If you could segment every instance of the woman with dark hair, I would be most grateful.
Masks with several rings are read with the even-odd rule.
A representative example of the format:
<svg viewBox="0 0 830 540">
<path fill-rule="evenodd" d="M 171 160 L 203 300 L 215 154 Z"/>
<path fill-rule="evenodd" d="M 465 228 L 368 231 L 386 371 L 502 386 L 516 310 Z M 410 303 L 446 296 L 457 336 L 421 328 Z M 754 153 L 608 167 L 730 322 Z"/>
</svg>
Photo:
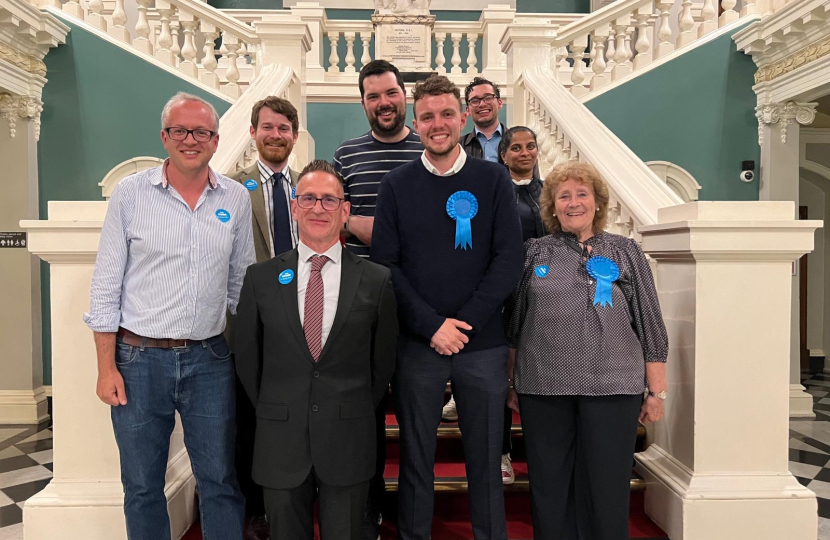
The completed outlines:
<svg viewBox="0 0 830 540">
<path fill-rule="evenodd" d="M 540 199 L 541 216 L 550 235 L 525 242 L 525 272 L 511 299 L 512 310 L 506 336 L 515 356 L 515 387 L 521 407 L 532 503 L 534 537 L 538 539 L 561 539 L 624 540 L 628 538 L 629 483 L 638 422 L 658 421 L 663 415 L 663 401 L 666 397 L 665 363 L 668 351 L 668 340 L 649 263 L 635 240 L 604 231 L 608 220 L 609 189 L 597 170 L 588 164 L 569 161 L 554 168 L 544 182 Z"/>
</svg>

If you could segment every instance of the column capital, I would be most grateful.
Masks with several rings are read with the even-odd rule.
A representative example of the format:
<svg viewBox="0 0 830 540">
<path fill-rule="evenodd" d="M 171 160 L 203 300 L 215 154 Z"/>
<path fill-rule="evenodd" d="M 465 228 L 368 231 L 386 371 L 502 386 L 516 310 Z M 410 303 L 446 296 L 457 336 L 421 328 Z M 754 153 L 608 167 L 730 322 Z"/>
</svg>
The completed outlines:
<svg viewBox="0 0 830 540">
<path fill-rule="evenodd" d="M 13 139 L 16 135 L 16 123 L 18 119 L 29 120 L 33 120 L 35 127 L 35 138 L 39 141 L 40 127 L 40 116 L 43 109 L 43 103 L 38 97 L 30 96 L 23 96 L 6 93 L 0 93 L 0 118 L 4 118 L 8 121 L 9 129 L 9 136 Z"/>
<path fill-rule="evenodd" d="M 758 127 L 759 145 L 763 145 L 763 130 L 766 125 L 780 124 L 781 140 L 782 144 L 786 144 L 788 127 L 794 120 L 801 125 L 808 125 L 812 123 L 816 115 L 817 102 L 805 102 L 787 101 L 785 102 L 774 102 L 758 105 L 756 108 L 756 117 L 758 120 Z"/>
</svg>

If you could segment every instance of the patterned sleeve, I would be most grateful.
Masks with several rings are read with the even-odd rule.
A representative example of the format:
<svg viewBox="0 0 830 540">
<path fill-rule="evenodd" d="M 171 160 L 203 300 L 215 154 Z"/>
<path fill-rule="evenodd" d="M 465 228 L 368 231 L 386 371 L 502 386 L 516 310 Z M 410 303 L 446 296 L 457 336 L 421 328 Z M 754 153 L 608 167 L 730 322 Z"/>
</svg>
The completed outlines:
<svg viewBox="0 0 830 540">
<path fill-rule="evenodd" d="M 630 264 L 631 272 L 631 285 L 623 288 L 631 311 L 632 324 L 643 347 L 645 362 L 666 362 L 668 353 L 668 338 L 659 303 L 653 275 L 648 261 L 639 244 L 634 240 L 629 238 L 625 242 L 624 250 Z"/>
<path fill-rule="evenodd" d="M 534 266 L 533 262 L 539 254 L 540 249 L 538 239 L 531 238 L 524 243 L 525 257 L 523 274 L 521 280 L 506 302 L 507 310 L 506 338 L 510 348 L 517 348 L 525 318 L 527 307 L 527 291 L 529 287 L 532 271 Z"/>
</svg>

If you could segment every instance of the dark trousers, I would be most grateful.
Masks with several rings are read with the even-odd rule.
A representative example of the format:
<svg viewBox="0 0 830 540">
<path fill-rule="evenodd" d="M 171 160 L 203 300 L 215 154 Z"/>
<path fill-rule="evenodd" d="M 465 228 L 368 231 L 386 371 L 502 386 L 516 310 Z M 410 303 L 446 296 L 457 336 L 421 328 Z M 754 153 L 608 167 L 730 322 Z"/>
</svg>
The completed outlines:
<svg viewBox="0 0 830 540">
<path fill-rule="evenodd" d="M 629 490 L 639 411 L 642 403 L 642 395 L 578 396 L 546 396 L 519 394 L 523 431 L 527 454 L 533 521 L 534 538 L 538 540 L 628 540 Z"/>
<path fill-rule="evenodd" d="M 375 540 L 379 534 L 380 527 L 378 523 L 378 517 L 381 513 L 386 492 L 385 487 L 384 474 L 387 454 L 386 447 L 386 415 L 389 395 L 387 391 L 381 400 L 375 412 L 376 418 L 376 464 L 375 473 L 369 483 L 369 491 L 362 529 L 361 538 L 365 540 Z"/>
<path fill-rule="evenodd" d="M 511 431 L 513 420 L 513 416 L 512 411 L 513 410 L 506 406 L 504 408 L 504 422 L 502 444 L 502 455 L 510 453 L 512 449 L 511 436 Z"/>
<path fill-rule="evenodd" d="M 368 481 L 348 486 L 331 486 L 321 481 L 313 467 L 306 480 L 296 488 L 288 489 L 277 489 L 263 488 L 265 507 L 271 530 L 271 540 L 314 540 L 314 501 L 319 498 L 319 527 L 321 540 L 358 540 L 365 509 L 369 485 Z"/>
<path fill-rule="evenodd" d="M 245 517 L 263 516 L 265 511 L 262 488 L 252 480 L 252 469 L 256 422 L 255 409 L 237 376 L 236 381 L 236 422 L 237 432 L 235 452 L 235 464 L 239 486 L 245 500 Z"/>
<path fill-rule="evenodd" d="M 475 540 L 507 540 L 500 461 L 503 431 L 504 409 L 507 391 L 507 347 L 502 347 L 442 357 L 427 345 L 403 338 L 399 341 L 397 370 L 393 382 L 396 413 L 401 430 L 401 456 L 398 501 L 398 538 L 402 540 L 427 540 L 430 536 L 434 503 L 434 465 L 437 437 L 447 380 L 451 379 L 459 416 L 469 489 L 469 506 Z"/>
</svg>

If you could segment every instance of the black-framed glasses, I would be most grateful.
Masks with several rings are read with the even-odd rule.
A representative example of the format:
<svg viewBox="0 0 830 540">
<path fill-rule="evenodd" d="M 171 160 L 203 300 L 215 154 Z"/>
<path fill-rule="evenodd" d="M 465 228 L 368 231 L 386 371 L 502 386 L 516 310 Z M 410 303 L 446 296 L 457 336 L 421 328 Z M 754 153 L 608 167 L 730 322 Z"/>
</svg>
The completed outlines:
<svg viewBox="0 0 830 540">
<path fill-rule="evenodd" d="M 481 97 L 476 97 L 469 100 L 468 103 L 469 106 L 477 107 L 482 103 L 489 104 L 493 102 L 496 98 L 495 94 L 486 94 Z"/>
<path fill-rule="evenodd" d="M 190 130 L 178 127 L 170 127 L 163 129 L 173 141 L 184 141 L 188 135 L 192 135 L 193 139 L 198 142 L 209 142 L 214 137 L 215 133 L 214 131 L 203 129 L 198 129 Z"/>
<path fill-rule="evenodd" d="M 301 208 L 306 209 L 310 209 L 314 207 L 319 200 L 323 209 L 327 211 L 333 211 L 339 208 L 340 204 L 346 199 L 330 196 L 319 198 L 315 197 L 312 195 L 297 195 L 296 198 L 297 205 Z"/>
</svg>

